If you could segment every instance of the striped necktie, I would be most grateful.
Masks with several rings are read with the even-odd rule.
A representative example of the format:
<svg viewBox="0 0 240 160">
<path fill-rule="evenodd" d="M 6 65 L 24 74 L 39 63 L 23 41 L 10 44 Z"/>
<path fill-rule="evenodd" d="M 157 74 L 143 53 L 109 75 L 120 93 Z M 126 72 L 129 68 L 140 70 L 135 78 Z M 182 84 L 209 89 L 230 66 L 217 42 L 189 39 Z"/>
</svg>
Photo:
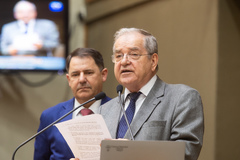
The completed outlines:
<svg viewBox="0 0 240 160">
<path fill-rule="evenodd" d="M 135 111 L 135 102 L 136 102 L 138 98 L 141 93 L 142 92 L 132 92 L 134 93 L 130 93 L 130 102 L 126 111 L 126 116 L 128 120 L 129 124 L 131 124 Z M 125 120 L 124 115 L 123 115 L 119 123 L 118 128 L 117 134 L 116 138 L 122 138 L 125 136 L 127 129 L 128 131 L 128 126 Z"/>
</svg>

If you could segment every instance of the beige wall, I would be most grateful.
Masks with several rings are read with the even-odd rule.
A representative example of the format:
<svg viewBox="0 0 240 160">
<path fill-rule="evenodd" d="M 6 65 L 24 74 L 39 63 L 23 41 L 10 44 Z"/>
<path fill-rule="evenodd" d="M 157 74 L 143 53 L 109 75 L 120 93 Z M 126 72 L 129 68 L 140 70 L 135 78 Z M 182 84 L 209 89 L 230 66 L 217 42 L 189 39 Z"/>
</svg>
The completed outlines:
<svg viewBox="0 0 240 160">
<path fill-rule="evenodd" d="M 204 145 L 199 160 L 213 160 L 240 159 L 240 140 L 237 139 L 240 134 L 239 102 L 240 62 L 239 64 L 240 54 L 240 17 L 240 13 L 233 0 L 227 2 L 224 0 L 156 0 L 110 0 L 100 1 L 96 0 L 89 4 L 86 20 L 87 32 L 87 36 L 83 32 L 84 28 L 83 24 L 78 21 L 77 15 L 80 11 L 86 16 L 86 11 L 82 0 L 70 0 L 71 3 L 70 28 L 72 32 L 70 47 L 70 51 L 74 49 L 85 45 L 97 49 L 103 54 L 106 66 L 109 70 L 109 76 L 107 81 L 104 85 L 104 90 L 109 96 L 113 97 L 117 95 L 115 89 L 118 83 L 116 81 L 113 74 L 113 65 L 111 61 L 113 35 L 115 31 L 122 27 L 137 27 L 145 29 L 155 35 L 159 43 L 159 70 L 158 75 L 165 81 L 169 83 L 183 83 L 197 89 L 201 94 L 204 106 L 205 120 L 205 128 Z M 10 159 L 14 150 L 17 146 L 36 132 L 39 122 L 39 118 L 42 111 L 47 108 L 72 97 L 72 93 L 68 86 L 65 76 L 56 75 L 52 81 L 41 87 L 31 87 L 27 86 L 20 81 L 16 75 L 0 75 L 0 159 Z M 32 159 L 33 147 L 33 141 L 17 151 L 16 159 L 23 160 Z M 37 82 L 47 78 L 50 74 L 39 74 L 27 73 L 29 74 L 21 74 L 30 81 Z M 83 40 L 86 36 L 86 42 Z"/>
<path fill-rule="evenodd" d="M 216 129 L 216 133 L 217 133 L 215 137 L 216 141 L 216 160 L 221 160 L 230 159 L 235 160 L 240 159 L 240 140 L 237 138 L 240 134 L 240 94 L 240 1 L 229 1 L 221 0 L 220 3 L 219 8 L 218 45 L 218 73 L 217 80 L 218 78 L 217 91 L 217 103 L 216 122 L 217 120 Z"/>
</svg>

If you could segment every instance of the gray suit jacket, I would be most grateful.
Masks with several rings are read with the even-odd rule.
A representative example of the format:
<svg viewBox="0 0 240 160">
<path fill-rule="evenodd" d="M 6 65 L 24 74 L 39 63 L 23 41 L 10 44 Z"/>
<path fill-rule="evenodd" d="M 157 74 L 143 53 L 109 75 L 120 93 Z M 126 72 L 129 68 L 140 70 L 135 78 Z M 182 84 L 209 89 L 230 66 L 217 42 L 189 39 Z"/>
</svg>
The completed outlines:
<svg viewBox="0 0 240 160">
<path fill-rule="evenodd" d="M 168 84 L 157 78 L 155 83 L 149 94 L 146 98 L 138 112 L 131 123 L 131 127 L 135 140 L 159 140 L 182 141 L 186 142 L 186 147 L 185 160 L 195 160 L 198 158 L 202 145 L 203 141 L 204 123 L 203 110 L 201 98 L 199 94 L 196 90 L 185 85 L 179 84 Z M 100 111 L 107 125 L 110 132 L 112 138 L 116 138 L 117 129 L 121 114 L 121 108 L 119 103 L 118 96 L 105 104 L 101 106 Z M 124 138 L 130 139 L 130 135 L 128 130 Z"/>
</svg>

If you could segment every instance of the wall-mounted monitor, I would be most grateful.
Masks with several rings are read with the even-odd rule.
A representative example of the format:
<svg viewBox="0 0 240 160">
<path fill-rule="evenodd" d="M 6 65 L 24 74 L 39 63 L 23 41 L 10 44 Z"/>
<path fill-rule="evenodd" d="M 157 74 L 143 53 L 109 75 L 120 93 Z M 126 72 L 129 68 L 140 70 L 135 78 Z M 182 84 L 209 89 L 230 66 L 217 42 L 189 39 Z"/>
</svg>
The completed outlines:
<svg viewBox="0 0 240 160">
<path fill-rule="evenodd" d="M 27 1 L 21 0 L 5 0 L 1 2 L 0 9 L 0 73 L 5 73 L 29 71 L 65 71 L 65 60 L 67 56 L 68 50 L 68 6 L 69 0 L 31 0 Z"/>
</svg>

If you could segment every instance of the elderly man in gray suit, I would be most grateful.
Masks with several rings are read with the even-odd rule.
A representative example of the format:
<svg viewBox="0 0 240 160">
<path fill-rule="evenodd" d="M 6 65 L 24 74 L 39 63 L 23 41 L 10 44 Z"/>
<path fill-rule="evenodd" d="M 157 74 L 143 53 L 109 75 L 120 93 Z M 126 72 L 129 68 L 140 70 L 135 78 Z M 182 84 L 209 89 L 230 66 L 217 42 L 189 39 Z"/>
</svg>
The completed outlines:
<svg viewBox="0 0 240 160">
<path fill-rule="evenodd" d="M 20 1 L 15 4 L 13 11 L 14 13 L 14 18 L 17 20 L 6 24 L 2 26 L 1 45 L 1 51 L 3 55 L 30 55 L 47 56 L 52 55 L 52 50 L 59 45 L 59 33 L 56 26 L 54 22 L 46 19 L 36 19 L 37 16 L 36 5 L 28 1 Z"/>
<path fill-rule="evenodd" d="M 176 141 L 182 141 L 186 143 L 185 160 L 197 160 L 201 150 L 203 141 L 204 125 L 203 108 L 201 98 L 197 90 L 182 84 L 168 84 L 163 81 L 156 75 L 158 68 L 158 47 L 156 38 L 146 31 L 141 29 L 133 28 L 123 28 L 116 32 L 114 42 L 112 59 L 114 63 L 114 71 L 117 81 L 125 87 L 124 95 L 122 95 L 123 105 L 126 111 L 126 116 L 130 124 L 133 136 L 135 140 Z M 119 98 L 116 97 L 100 107 L 100 113 L 104 118 L 112 138 L 118 138 L 131 139 L 131 135 L 126 122 L 122 115 L 122 113 Z"/>
<path fill-rule="evenodd" d="M 113 49 L 113 54 L 112 59 L 114 63 L 114 71 L 117 81 L 126 88 L 122 97 L 124 105 L 126 110 L 126 114 L 130 113 L 128 109 L 131 102 L 129 94 L 136 92 L 140 93 L 135 103 L 135 109 L 133 109 L 133 120 L 130 119 L 132 132 L 135 140 L 158 140 L 181 141 L 186 142 L 185 160 L 197 160 L 201 150 L 203 141 L 204 125 L 203 108 L 201 98 L 198 91 L 188 86 L 180 84 L 168 84 L 163 81 L 156 75 L 158 68 L 158 48 L 156 38 L 146 31 L 141 29 L 133 28 L 121 28 L 115 35 L 115 39 Z M 121 123 L 122 113 L 118 98 L 115 98 L 101 107 L 101 113 L 113 138 L 120 138 L 131 139 L 131 135 L 128 130 L 124 130 Z"/>
</svg>

